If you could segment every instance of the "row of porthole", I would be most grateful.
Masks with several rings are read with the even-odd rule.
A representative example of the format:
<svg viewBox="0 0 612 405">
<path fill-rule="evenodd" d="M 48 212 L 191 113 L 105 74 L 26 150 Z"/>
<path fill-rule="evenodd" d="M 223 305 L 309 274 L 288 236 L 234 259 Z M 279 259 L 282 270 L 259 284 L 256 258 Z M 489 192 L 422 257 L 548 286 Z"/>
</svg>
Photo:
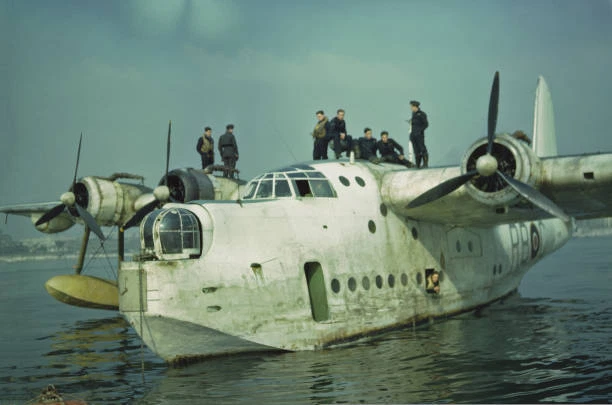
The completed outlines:
<svg viewBox="0 0 612 405">
<path fill-rule="evenodd" d="M 341 289 L 341 282 L 335 278 L 331 280 L 331 288 L 334 293 L 339 293 Z M 353 292 L 357 289 L 357 280 L 351 276 L 347 281 L 347 286 L 350 291 Z M 364 276 L 361 281 L 362 288 L 366 291 L 370 289 L 370 280 L 368 276 Z M 396 283 L 395 277 L 392 273 L 387 276 L 387 284 L 390 288 L 394 288 Z M 383 278 L 380 274 L 375 277 L 375 285 L 380 290 L 383 286 Z M 400 275 L 400 282 L 402 286 L 407 286 L 408 282 L 408 276 L 405 272 Z M 423 276 L 420 272 L 416 274 L 416 282 L 420 285 L 423 281 Z M 440 282 L 442 278 L 442 274 L 440 271 Z"/>
<path fill-rule="evenodd" d="M 339 179 L 340 183 L 347 187 L 350 186 L 350 180 L 344 176 L 339 176 Z M 365 183 L 366 184 L 364 179 L 358 176 L 356 176 L 355 179 L 355 181 L 359 186 L 364 187 L 365 187 Z"/>
<path fill-rule="evenodd" d="M 350 291 L 355 291 L 357 288 L 357 280 L 353 277 L 349 277 L 347 282 L 347 286 Z M 341 289 L 341 285 L 338 279 L 334 278 L 331 282 L 331 288 L 334 293 L 339 293 Z M 364 276 L 361 281 L 361 284 L 364 290 L 370 290 L 370 280 L 368 276 Z M 394 288 L 395 284 L 395 277 L 393 274 L 389 274 L 387 278 L 387 283 L 390 288 Z M 383 278 L 380 274 L 375 277 L 375 284 L 380 290 L 383 286 Z M 408 277 L 404 272 L 400 277 L 400 281 L 403 286 L 406 286 L 408 282 Z"/>
</svg>

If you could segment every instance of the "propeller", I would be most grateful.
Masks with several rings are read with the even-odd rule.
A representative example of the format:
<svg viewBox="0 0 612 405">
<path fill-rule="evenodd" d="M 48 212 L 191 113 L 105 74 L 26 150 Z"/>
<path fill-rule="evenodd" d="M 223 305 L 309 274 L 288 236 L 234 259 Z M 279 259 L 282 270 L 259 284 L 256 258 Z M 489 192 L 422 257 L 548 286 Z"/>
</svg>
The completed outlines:
<svg viewBox="0 0 612 405">
<path fill-rule="evenodd" d="M 39 218 L 35 224 L 37 226 L 46 223 L 59 215 L 67 209 L 74 216 L 73 208 L 76 209 L 77 216 L 81 217 L 87 226 L 99 237 L 101 241 L 105 241 L 105 237 L 96 221 L 86 209 L 80 205 L 83 204 L 82 198 L 75 194 L 77 181 L 77 177 L 82 141 L 82 133 L 81 133 L 78 146 L 77 157 L 72 185 L 69 191 L 62 194 L 60 198 L 61 203 L 45 213 Z"/>
<path fill-rule="evenodd" d="M 171 121 L 170 119 L 168 126 L 166 157 L 166 171 L 163 180 L 163 184 L 156 187 L 153 192 L 155 199 L 142 207 L 121 227 L 121 232 L 140 223 L 145 216 L 151 212 L 162 203 L 169 201 L 174 201 L 170 193 L 170 190 L 167 184 L 168 179 L 170 153 L 171 139 Z"/>
<path fill-rule="evenodd" d="M 488 128 L 486 153 L 476 159 L 475 170 L 471 170 L 464 174 L 445 181 L 423 193 L 409 203 L 407 208 L 416 208 L 441 198 L 457 189 L 478 176 L 483 180 L 487 187 L 494 187 L 497 183 L 502 182 L 508 185 L 524 198 L 541 209 L 567 222 L 571 219 L 553 202 L 533 187 L 513 178 L 506 168 L 506 163 L 502 158 L 502 170 L 500 170 L 498 159 L 494 154 L 494 141 L 497 122 L 499 97 L 499 72 L 495 72 L 494 78 L 491 90 L 488 115 Z"/>
</svg>

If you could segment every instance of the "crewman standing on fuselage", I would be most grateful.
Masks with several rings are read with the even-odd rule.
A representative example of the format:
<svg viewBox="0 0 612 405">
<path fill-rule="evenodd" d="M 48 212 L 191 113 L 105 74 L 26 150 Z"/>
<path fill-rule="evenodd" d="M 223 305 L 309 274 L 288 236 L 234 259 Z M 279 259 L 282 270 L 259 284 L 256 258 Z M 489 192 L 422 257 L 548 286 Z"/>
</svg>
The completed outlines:
<svg viewBox="0 0 612 405">
<path fill-rule="evenodd" d="M 212 137 L 211 127 L 205 127 L 203 135 L 199 138 L 197 144 L 196 149 L 201 156 L 202 169 L 205 169 L 209 166 L 214 164 L 214 140 Z"/>
<path fill-rule="evenodd" d="M 234 125 L 229 123 L 226 127 L 226 132 L 219 138 L 218 149 L 224 163 L 224 177 L 230 178 L 234 178 L 234 170 L 239 157 L 238 153 L 238 149 L 235 137 L 233 133 Z"/>
<path fill-rule="evenodd" d="M 314 141 L 313 156 L 313 160 L 327 160 L 328 158 L 327 150 L 329 141 L 328 132 L 329 121 L 325 115 L 323 110 L 316 111 L 316 116 L 318 121 L 313 131 L 312 136 Z"/>
<path fill-rule="evenodd" d="M 428 166 L 428 152 L 425 145 L 424 138 L 424 132 L 428 125 L 428 121 L 426 113 L 420 109 L 420 102 L 413 100 L 410 103 L 412 112 L 410 141 L 412 142 L 417 168 L 421 168 L 421 160 L 424 162 L 422 167 L 427 168 Z"/>
</svg>

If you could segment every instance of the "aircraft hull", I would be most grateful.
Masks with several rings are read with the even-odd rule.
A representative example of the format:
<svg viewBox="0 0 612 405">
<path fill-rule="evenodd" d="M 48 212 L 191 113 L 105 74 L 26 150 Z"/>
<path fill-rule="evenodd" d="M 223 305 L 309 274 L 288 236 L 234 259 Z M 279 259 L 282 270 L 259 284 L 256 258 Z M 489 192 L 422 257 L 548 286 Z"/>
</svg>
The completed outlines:
<svg viewBox="0 0 612 405">
<path fill-rule="evenodd" d="M 308 213 L 324 211 L 300 206 L 300 202 L 266 202 L 264 212 L 252 213 L 265 205 L 201 205 L 226 229 L 237 229 L 232 222 L 252 221 L 250 225 L 230 234 L 215 233 L 213 245 L 203 258 L 188 260 L 123 262 L 119 274 L 120 310 L 154 352 L 168 362 L 241 352 L 268 350 L 313 350 L 333 346 L 391 329 L 465 312 L 497 300 L 517 289 L 525 272 L 543 257 L 562 246 L 570 237 L 568 226 L 557 219 L 501 225 L 489 228 L 463 228 L 417 222 L 396 216 L 393 212 L 372 216 L 378 225 L 376 232 L 363 232 L 364 220 L 326 217 L 325 240 L 317 239 L 317 232 L 308 226 L 318 227 L 321 218 L 309 217 Z M 425 292 L 426 269 L 441 271 L 440 295 Z M 233 256 L 226 250 L 217 251 L 215 245 L 228 246 L 242 246 Z M 317 271 L 321 278 L 321 290 L 314 294 L 316 278 Z M 281 206 L 294 213 L 292 217 L 286 215 Z M 354 250 L 350 246 L 365 246 L 369 248 Z M 271 240 L 283 241 L 276 246 Z M 343 239 L 344 248 L 337 248 Z"/>
</svg>

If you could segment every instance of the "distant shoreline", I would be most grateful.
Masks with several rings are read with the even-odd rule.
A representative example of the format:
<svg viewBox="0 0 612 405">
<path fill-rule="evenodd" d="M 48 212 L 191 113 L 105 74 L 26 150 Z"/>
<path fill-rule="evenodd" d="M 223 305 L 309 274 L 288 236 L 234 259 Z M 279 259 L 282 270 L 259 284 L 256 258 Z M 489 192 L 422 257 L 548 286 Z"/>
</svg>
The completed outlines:
<svg viewBox="0 0 612 405">
<path fill-rule="evenodd" d="M 59 255 L 55 254 L 46 254 L 42 255 L 21 256 L 23 255 L 15 256 L 0 256 L 0 263 L 12 263 L 28 261 L 39 261 L 48 260 L 50 261 L 68 259 L 77 261 L 78 257 L 78 254 L 63 254 Z M 107 257 L 117 258 L 117 254 L 113 253 L 109 253 Z"/>
</svg>

